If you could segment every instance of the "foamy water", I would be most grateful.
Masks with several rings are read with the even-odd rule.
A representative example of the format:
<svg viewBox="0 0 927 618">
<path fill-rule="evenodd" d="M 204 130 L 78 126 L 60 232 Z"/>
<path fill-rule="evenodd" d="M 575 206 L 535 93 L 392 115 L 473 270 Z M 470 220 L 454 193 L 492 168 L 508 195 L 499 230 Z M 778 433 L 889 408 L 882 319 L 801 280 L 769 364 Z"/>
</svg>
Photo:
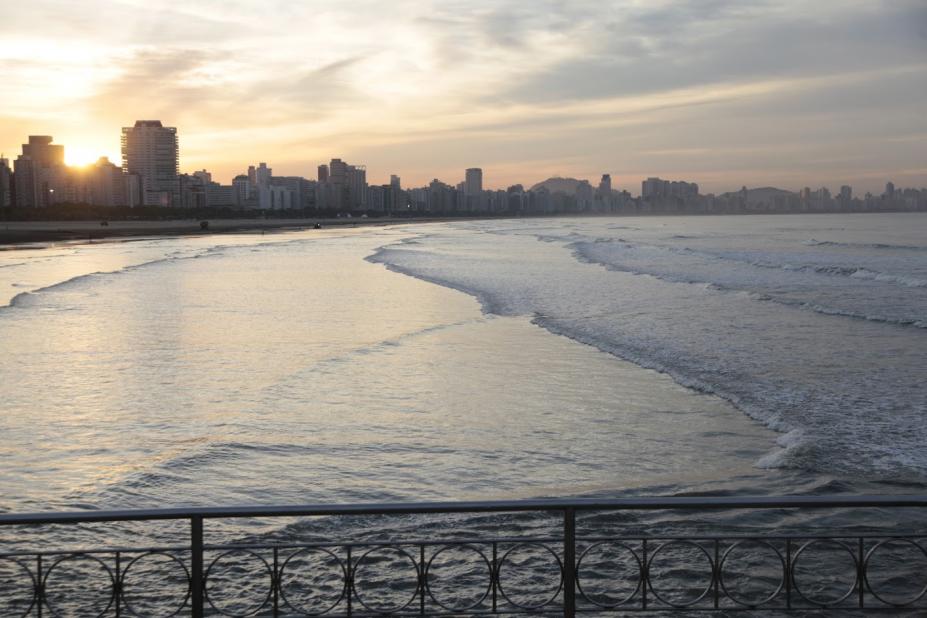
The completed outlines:
<svg viewBox="0 0 927 618">
<path fill-rule="evenodd" d="M 855 478 L 923 481 L 927 476 L 927 453 L 919 446 L 927 442 L 927 391 L 922 380 L 927 354 L 927 218 L 922 215 L 644 219 L 465 224 L 434 232 L 382 249 L 373 259 L 399 271 L 473 293 L 490 314 L 529 316 L 538 325 L 633 362 L 671 375 L 678 383 L 725 398 L 747 414 L 783 434 L 777 441 L 783 449 L 760 458 L 757 466 L 780 467 Z"/>
</svg>

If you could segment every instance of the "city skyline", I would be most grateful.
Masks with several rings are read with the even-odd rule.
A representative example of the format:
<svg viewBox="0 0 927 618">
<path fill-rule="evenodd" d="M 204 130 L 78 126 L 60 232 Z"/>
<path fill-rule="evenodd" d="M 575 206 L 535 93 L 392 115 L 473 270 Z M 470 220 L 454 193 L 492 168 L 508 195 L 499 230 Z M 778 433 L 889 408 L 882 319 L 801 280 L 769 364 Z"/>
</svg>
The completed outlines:
<svg viewBox="0 0 927 618">
<path fill-rule="evenodd" d="M 230 183 L 244 161 L 270 161 L 281 174 L 306 176 L 333 153 L 369 165 L 372 183 L 387 183 L 391 173 L 400 172 L 408 184 L 423 185 L 433 178 L 457 178 L 458 170 L 476 165 L 490 171 L 485 185 L 531 184 L 555 175 L 596 179 L 604 170 L 616 174 L 616 186 L 635 186 L 651 175 L 696 180 L 705 191 L 722 192 L 748 186 L 854 186 L 858 192 L 881 190 L 887 178 L 907 187 L 927 184 L 923 145 L 926 138 L 927 64 L 926 9 L 919 1 L 746 5 L 734 2 L 602 3 L 537 4 L 517 1 L 469 4 L 469 11 L 445 3 L 353 4 L 348 8 L 255 3 L 105 2 L 101 0 L 75 7 L 40 1 L 0 10 L 0 75 L 7 94 L 0 117 L 0 151 L 13 157 L 24 134 L 50 134 L 68 146 L 68 163 L 88 163 L 100 154 L 119 161 L 119 129 L 141 118 L 161 118 L 183 134 L 184 170 L 209 168 L 217 179 Z"/>
</svg>

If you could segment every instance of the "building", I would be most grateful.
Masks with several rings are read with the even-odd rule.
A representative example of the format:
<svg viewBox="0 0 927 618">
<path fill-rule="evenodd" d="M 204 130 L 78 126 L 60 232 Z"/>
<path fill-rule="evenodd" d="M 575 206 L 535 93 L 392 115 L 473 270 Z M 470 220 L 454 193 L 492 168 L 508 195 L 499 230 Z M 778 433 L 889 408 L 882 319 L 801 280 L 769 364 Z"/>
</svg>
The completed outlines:
<svg viewBox="0 0 927 618">
<path fill-rule="evenodd" d="M 272 169 L 267 167 L 266 162 L 261 162 L 255 170 L 254 184 L 258 187 L 265 187 L 271 185 Z"/>
<path fill-rule="evenodd" d="M 254 186 L 249 176 L 250 175 L 239 175 L 234 178 L 232 182 L 237 198 L 238 206 L 247 207 L 254 196 Z M 253 170 L 253 165 L 249 170 Z"/>
<path fill-rule="evenodd" d="M 99 206 L 112 207 L 133 206 L 138 205 L 130 200 L 130 177 L 124 174 L 121 168 L 110 162 L 108 158 L 102 157 L 85 171 L 86 203 Z"/>
<path fill-rule="evenodd" d="M 10 208 L 13 203 L 13 173 L 10 167 L 9 160 L 0 155 L 0 208 Z"/>
<path fill-rule="evenodd" d="M 271 185 L 262 185 L 258 187 L 258 207 L 262 210 L 280 210 L 296 208 L 296 197 L 294 192 L 283 186 Z"/>
<path fill-rule="evenodd" d="M 29 136 L 28 143 L 22 145 L 22 154 L 14 161 L 14 187 L 16 206 L 20 208 L 45 207 L 56 202 L 55 191 L 60 188 L 65 175 L 64 146 L 53 144 L 52 136 Z"/>
<path fill-rule="evenodd" d="M 483 174 L 481 168 L 468 168 L 465 173 L 465 184 L 464 191 L 467 196 L 478 196 L 483 190 Z"/>
<path fill-rule="evenodd" d="M 336 158 L 331 160 L 328 166 L 320 165 L 318 169 L 318 183 L 317 190 L 316 207 L 341 212 L 347 212 L 368 209 L 368 203 L 366 173 L 366 167 L 362 165 L 351 165 L 340 159 Z"/>
<path fill-rule="evenodd" d="M 122 132 L 123 173 L 137 175 L 140 183 L 140 190 L 143 206 L 173 206 L 181 204 L 181 190 L 179 174 L 179 151 L 177 131 L 175 127 L 164 127 L 159 120 L 140 120 L 135 123 L 134 127 L 123 127 Z"/>
</svg>

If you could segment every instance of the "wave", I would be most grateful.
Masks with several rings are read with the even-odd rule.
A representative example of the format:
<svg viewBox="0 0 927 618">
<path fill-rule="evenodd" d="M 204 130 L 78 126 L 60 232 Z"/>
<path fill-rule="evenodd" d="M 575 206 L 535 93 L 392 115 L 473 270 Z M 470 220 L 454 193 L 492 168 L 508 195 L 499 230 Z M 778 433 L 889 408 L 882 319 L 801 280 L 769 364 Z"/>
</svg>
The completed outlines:
<svg viewBox="0 0 927 618">
<path fill-rule="evenodd" d="M 713 281 L 688 273 L 647 272 L 647 260 L 680 262 L 674 255 L 639 253 L 630 267 L 613 264 L 602 244 L 616 239 L 574 241 L 564 233 L 561 246 L 571 252 L 574 260 L 650 279 L 690 285 L 692 290 L 617 280 L 610 282 L 591 272 L 585 274 L 559 260 L 551 266 L 564 269 L 562 282 L 555 271 L 541 272 L 532 260 L 521 264 L 514 257 L 528 249 L 486 246 L 485 261 L 455 259 L 458 238 L 438 237 L 429 251 L 395 244 L 379 248 L 368 260 L 383 264 L 391 270 L 472 295 L 481 303 L 484 312 L 502 315 L 529 315 L 535 325 L 643 367 L 664 373 L 684 387 L 724 399 L 750 417 L 789 437 L 756 463 L 760 467 L 799 470 L 861 472 L 870 478 L 892 475 L 910 477 L 926 469 L 921 457 L 909 462 L 911 443 L 920 432 L 916 410 L 924 398 L 890 388 L 859 363 L 866 359 L 854 356 L 841 371 L 835 363 L 818 364 L 821 347 L 797 337 L 794 344 L 779 341 L 767 328 L 821 329 L 834 333 L 833 354 L 854 353 L 842 335 L 850 333 L 862 343 L 869 337 L 880 356 L 887 353 L 891 341 L 901 341 L 908 335 L 805 317 L 773 310 L 753 312 L 744 302 L 768 301 L 798 309 L 878 323 L 926 328 L 924 321 L 879 315 L 875 303 L 872 311 L 851 311 L 857 307 L 834 307 L 832 300 L 817 302 L 815 281 L 805 281 L 793 300 L 778 293 L 775 286 L 732 285 L 742 273 L 732 272 L 732 280 Z M 890 439 L 873 428 L 884 423 L 913 432 L 906 436 L 898 428 Z M 687 306 L 691 310 L 692 328 L 685 327 Z M 813 371 L 805 373 L 796 369 L 805 361 Z M 650 293 L 657 304 L 649 308 L 644 300 Z M 726 327 L 727 318 L 739 322 L 738 315 L 748 320 Z M 852 452 L 862 458 L 859 463 L 845 459 Z M 555 249 L 544 249 L 545 260 L 553 258 Z M 903 350 L 912 359 L 919 358 L 915 350 Z M 638 290 L 633 296 L 623 297 L 625 291 Z M 853 286 L 839 286 L 839 291 L 853 290 Z M 711 269 L 710 261 L 699 265 Z"/>
<path fill-rule="evenodd" d="M 579 261 L 603 266 L 607 269 L 639 276 L 648 276 L 666 282 L 693 285 L 721 292 L 743 293 L 757 301 L 774 302 L 784 306 L 808 310 L 824 315 L 835 316 L 906 327 L 927 328 L 927 320 L 912 318 L 884 316 L 824 305 L 818 302 L 786 299 L 764 291 L 759 291 L 748 286 L 736 286 L 710 281 L 705 278 L 679 276 L 652 270 L 627 267 L 613 261 L 591 255 L 585 246 L 586 242 L 577 242 L 568 245 L 573 251 L 573 256 Z M 866 271 L 860 276 L 860 269 L 847 270 L 840 267 L 819 267 L 815 271 L 828 273 L 839 272 L 858 278 L 869 278 L 884 282 L 894 278 L 883 274 Z M 608 242 L 600 239 L 591 242 L 593 244 Z M 786 270 L 799 270 L 787 268 L 782 267 Z M 909 287 L 926 287 L 918 285 Z"/>
<path fill-rule="evenodd" d="M 909 245 L 897 245 L 882 243 L 858 243 L 830 241 L 820 241 L 813 239 L 804 242 L 805 245 L 810 246 L 835 247 L 856 248 L 897 251 L 927 251 L 927 246 Z"/>
<path fill-rule="evenodd" d="M 221 245 L 208 248 L 191 255 L 176 251 L 162 257 L 134 264 L 130 264 L 111 271 L 95 271 L 78 275 L 52 284 L 21 292 L 13 296 L 6 305 L 0 305 L 0 311 L 16 308 L 22 308 L 28 306 L 27 300 L 37 295 L 43 294 L 66 288 L 70 286 L 104 276 L 118 275 L 149 267 L 153 265 L 188 259 L 194 259 L 218 254 L 228 247 Z"/>
</svg>

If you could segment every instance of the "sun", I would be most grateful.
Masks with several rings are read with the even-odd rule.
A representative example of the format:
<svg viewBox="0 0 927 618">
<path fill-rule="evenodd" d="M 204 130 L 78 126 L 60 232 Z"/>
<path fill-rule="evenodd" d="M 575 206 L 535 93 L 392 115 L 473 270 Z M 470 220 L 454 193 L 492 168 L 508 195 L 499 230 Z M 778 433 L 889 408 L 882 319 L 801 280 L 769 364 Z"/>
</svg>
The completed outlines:
<svg viewBox="0 0 927 618">
<path fill-rule="evenodd" d="M 106 155 L 95 148 L 67 145 L 65 148 L 65 163 L 70 166 L 83 167 L 95 163 L 100 157 Z"/>
</svg>

